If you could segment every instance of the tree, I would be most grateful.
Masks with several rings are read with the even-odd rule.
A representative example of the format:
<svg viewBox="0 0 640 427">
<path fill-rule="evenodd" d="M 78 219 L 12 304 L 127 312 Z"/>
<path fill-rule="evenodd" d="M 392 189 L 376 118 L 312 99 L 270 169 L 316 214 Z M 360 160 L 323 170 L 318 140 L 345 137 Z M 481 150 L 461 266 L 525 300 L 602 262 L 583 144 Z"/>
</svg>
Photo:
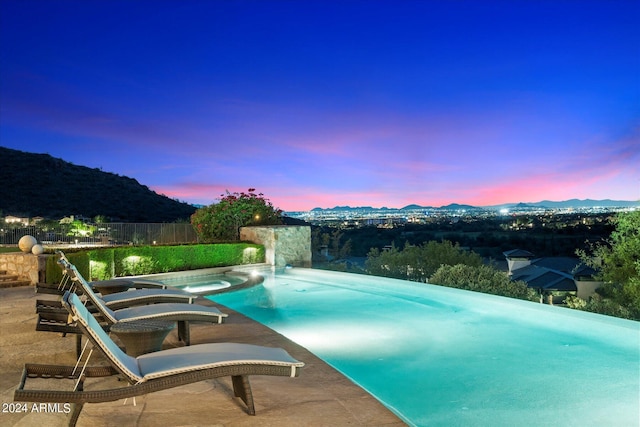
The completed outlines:
<svg viewBox="0 0 640 427">
<path fill-rule="evenodd" d="M 351 253 L 352 249 L 352 243 L 351 239 L 348 239 L 341 247 L 339 251 L 339 258 L 343 259 L 349 257 Z"/>
<path fill-rule="evenodd" d="M 314 256 L 319 257 L 318 261 L 332 261 L 344 259 L 350 256 L 353 246 L 351 239 L 347 239 L 343 244 L 344 233 L 339 229 L 335 229 L 329 232 L 325 231 L 320 227 L 314 227 L 311 232 L 312 246 L 312 251 Z M 326 249 L 326 256 L 322 252 L 324 246 Z"/>
<path fill-rule="evenodd" d="M 343 234 L 339 229 L 336 229 L 331 233 L 330 238 L 330 243 L 331 241 L 330 248 L 331 254 L 337 259 L 340 255 L 340 251 L 341 245 L 340 245 Z"/>
<path fill-rule="evenodd" d="M 95 232 L 98 227 L 86 224 L 82 221 L 79 220 L 75 220 L 70 223 L 70 228 L 67 234 L 68 236 L 83 237 L 92 236 Z"/>
<path fill-rule="evenodd" d="M 522 281 L 513 281 L 504 273 L 491 266 L 484 265 L 476 266 L 459 264 L 455 265 L 443 265 L 430 277 L 429 282 L 435 284 L 462 289 L 515 298 L 532 301 L 537 301 L 538 298 L 536 292 L 532 289 L 528 288 L 526 283 Z"/>
<path fill-rule="evenodd" d="M 426 242 L 419 246 L 405 245 L 404 249 L 398 250 L 393 244 L 390 250 L 382 252 L 376 248 L 370 250 L 366 263 L 367 270 L 370 274 L 422 282 L 426 282 L 431 275 L 442 265 L 464 264 L 474 266 L 482 265 L 482 259 L 477 253 L 464 251 L 456 244 L 446 240 L 441 242 L 433 241 Z"/>
<path fill-rule="evenodd" d="M 604 281 L 604 285 L 597 290 L 598 295 L 586 304 L 585 310 L 622 317 L 640 320 L 640 210 L 630 212 L 620 213 L 612 219 L 615 229 L 606 241 L 591 245 L 588 251 L 578 250 L 577 253 L 584 263 L 598 271 L 597 279 Z"/>
<path fill-rule="evenodd" d="M 98 215 L 96 216 L 93 218 L 94 223 L 102 224 L 100 223 L 108 223 L 110 222 L 106 215 Z"/>
<path fill-rule="evenodd" d="M 239 240 L 239 231 L 240 227 L 252 225 L 273 225 L 282 224 L 282 211 L 274 207 L 268 199 L 261 193 L 256 194 L 255 189 L 250 188 L 247 193 L 241 192 L 227 193 L 221 196 L 220 202 L 198 209 L 191 217 L 191 223 L 202 242 L 225 241 Z"/>
</svg>

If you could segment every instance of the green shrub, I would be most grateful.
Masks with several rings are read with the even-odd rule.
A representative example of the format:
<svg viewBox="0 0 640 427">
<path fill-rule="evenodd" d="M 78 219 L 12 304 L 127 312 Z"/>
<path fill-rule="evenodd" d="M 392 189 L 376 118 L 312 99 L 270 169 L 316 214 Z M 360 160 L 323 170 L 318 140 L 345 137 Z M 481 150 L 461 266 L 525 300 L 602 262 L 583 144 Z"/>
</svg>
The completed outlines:
<svg viewBox="0 0 640 427">
<path fill-rule="evenodd" d="M 537 293 L 532 289 L 528 288 L 525 282 L 521 281 L 511 281 L 507 275 L 493 267 L 485 265 L 477 266 L 459 265 L 442 265 L 434 274 L 430 279 L 430 283 L 451 287 L 473 291 L 532 301 L 537 301 Z"/>
<path fill-rule="evenodd" d="M 431 275 L 442 265 L 449 265 L 462 264 L 474 266 L 482 265 L 482 259 L 477 253 L 465 251 L 456 244 L 445 240 L 441 242 L 430 241 L 418 246 L 407 245 L 400 251 L 394 245 L 390 250 L 382 252 L 375 248 L 369 252 L 365 265 L 368 274 L 421 282 L 426 282 Z"/>
<path fill-rule="evenodd" d="M 75 265 L 80 273 L 85 277 L 89 278 L 89 256 L 87 252 L 81 251 L 77 252 L 64 253 L 71 263 Z M 62 278 L 62 271 L 57 262 L 59 257 L 56 255 L 47 258 L 46 267 L 46 283 L 59 283 Z"/>
<path fill-rule="evenodd" d="M 66 253 L 67 258 L 76 266 L 81 274 L 88 280 L 105 280 L 117 277 L 179 271 L 264 262 L 265 258 L 264 246 L 248 243 L 227 243 L 223 244 L 168 246 L 151 246 L 104 248 Z M 62 277 L 62 272 L 57 264 L 58 256 L 52 256 L 47 259 L 46 272 L 46 283 L 59 283 Z"/>
<path fill-rule="evenodd" d="M 239 241 L 239 227 L 254 225 L 273 225 L 282 224 L 282 211 L 273 207 L 270 201 L 264 197 L 262 193 L 254 193 L 255 189 L 250 188 L 247 193 L 228 193 L 221 196 L 220 202 L 198 209 L 191 217 L 191 222 L 201 242 L 228 241 Z"/>
<path fill-rule="evenodd" d="M 612 220 L 615 229 L 606 241 L 593 244 L 588 251 L 578 250 L 577 253 L 585 264 L 598 271 L 597 278 L 605 282 L 597 291 L 596 298 L 590 301 L 584 309 L 588 311 L 636 320 L 640 320 L 640 210 L 635 211 L 619 213 Z"/>
</svg>

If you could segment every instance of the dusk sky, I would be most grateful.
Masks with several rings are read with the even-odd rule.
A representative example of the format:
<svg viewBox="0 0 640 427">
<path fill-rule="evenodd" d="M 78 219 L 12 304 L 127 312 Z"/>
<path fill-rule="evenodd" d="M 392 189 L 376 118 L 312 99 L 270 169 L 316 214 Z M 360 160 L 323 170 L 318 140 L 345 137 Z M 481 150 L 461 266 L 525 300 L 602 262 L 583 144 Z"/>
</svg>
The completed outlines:
<svg viewBox="0 0 640 427">
<path fill-rule="evenodd" d="M 168 1 L 0 0 L 0 146 L 36 153 L 46 153 L 73 163 L 131 177 L 159 193 L 190 203 L 210 205 L 224 193 L 257 188 L 277 207 L 289 211 L 344 205 L 399 208 L 412 203 L 433 207 L 459 202 L 478 206 L 575 198 L 640 200 L 640 0 L 379 1 L 327 0 L 252 1 L 192 0 Z"/>
</svg>

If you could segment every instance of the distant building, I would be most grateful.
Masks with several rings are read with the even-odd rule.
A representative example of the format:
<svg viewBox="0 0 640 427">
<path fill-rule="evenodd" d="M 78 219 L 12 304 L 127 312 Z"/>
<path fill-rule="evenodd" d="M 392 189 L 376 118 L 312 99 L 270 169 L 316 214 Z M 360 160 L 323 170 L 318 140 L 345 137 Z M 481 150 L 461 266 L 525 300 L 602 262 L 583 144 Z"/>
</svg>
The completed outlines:
<svg viewBox="0 0 640 427">
<path fill-rule="evenodd" d="M 508 263 L 508 274 L 513 281 L 524 281 L 528 287 L 536 290 L 541 295 L 541 303 L 545 300 L 550 304 L 562 304 L 568 295 L 574 295 L 587 301 L 603 283 L 594 280 L 595 271 L 583 265 L 579 259 L 567 257 L 550 257 L 536 258 L 533 253 L 519 249 L 503 252 Z"/>
<path fill-rule="evenodd" d="M 59 220 L 59 224 L 70 224 L 74 222 L 77 218 L 73 215 L 62 218 L 62 219 Z"/>
<path fill-rule="evenodd" d="M 12 216 L 6 216 L 4 219 L 5 223 L 10 224 L 20 224 L 25 226 L 29 225 L 29 218 Z"/>
</svg>

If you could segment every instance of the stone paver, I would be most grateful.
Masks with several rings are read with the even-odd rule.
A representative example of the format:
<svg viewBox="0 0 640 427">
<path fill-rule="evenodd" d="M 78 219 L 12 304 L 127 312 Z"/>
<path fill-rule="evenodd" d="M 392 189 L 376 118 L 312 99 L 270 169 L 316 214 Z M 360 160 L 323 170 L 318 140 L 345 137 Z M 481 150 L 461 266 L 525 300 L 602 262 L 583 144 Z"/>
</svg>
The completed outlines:
<svg viewBox="0 0 640 427">
<path fill-rule="evenodd" d="M 270 377 L 251 377 L 257 415 L 252 417 L 246 413 L 242 402 L 233 397 L 229 378 L 205 381 L 138 397 L 134 406 L 131 400 L 85 405 L 77 426 L 107 426 L 120 425 L 144 427 L 167 426 L 297 426 L 368 426 L 393 427 L 406 425 L 373 397 L 306 350 L 273 331 L 225 307 L 218 307 L 229 314 L 225 324 L 219 325 L 204 324 L 192 325 L 192 344 L 223 341 L 241 342 L 285 348 L 292 356 L 306 363 L 298 378 Z M 36 331 L 35 299 L 55 299 L 52 295 L 35 294 L 33 287 L 0 288 L 0 390 L 3 407 L 13 402 L 13 391 L 19 382 L 24 363 L 75 364 L 75 338 L 54 333 Z M 32 412 L 30 407 L 28 413 L 14 413 L 0 412 L 0 426 L 38 427 L 66 425 L 68 419 L 62 414 Z M 175 329 L 165 340 L 164 348 L 180 346 Z M 106 385 L 118 385 L 115 378 L 104 380 Z M 200 303 L 215 306 L 209 301 L 199 297 Z M 91 360 L 100 363 L 102 359 L 94 355 Z"/>
</svg>

